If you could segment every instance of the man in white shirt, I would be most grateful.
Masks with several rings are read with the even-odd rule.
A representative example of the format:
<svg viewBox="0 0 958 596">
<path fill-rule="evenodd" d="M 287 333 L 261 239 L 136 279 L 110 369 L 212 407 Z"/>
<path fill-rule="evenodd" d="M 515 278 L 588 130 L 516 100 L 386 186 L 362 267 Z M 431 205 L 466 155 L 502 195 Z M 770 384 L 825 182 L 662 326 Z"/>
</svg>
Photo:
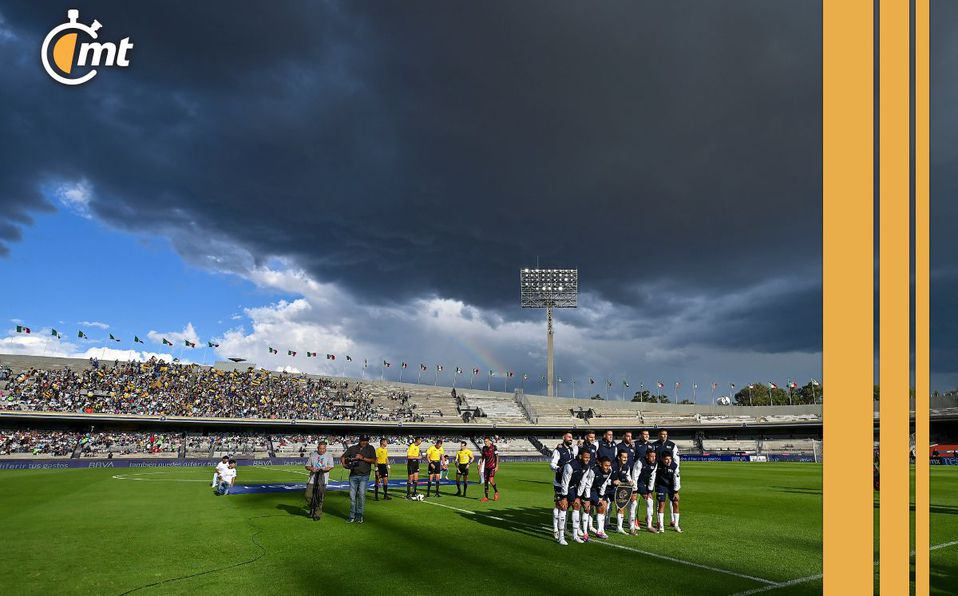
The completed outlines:
<svg viewBox="0 0 958 596">
<path fill-rule="evenodd" d="M 234 485 L 237 473 L 235 460 L 229 460 L 228 466 L 220 475 L 220 483 L 216 493 L 218 495 L 228 495 L 232 486 Z"/>
<path fill-rule="evenodd" d="M 226 470 L 229 466 L 229 457 L 224 455 L 222 459 L 218 464 L 217 463 L 212 482 L 211 487 L 215 488 L 219 485 L 220 481 L 220 476 L 222 472 Z"/>
</svg>

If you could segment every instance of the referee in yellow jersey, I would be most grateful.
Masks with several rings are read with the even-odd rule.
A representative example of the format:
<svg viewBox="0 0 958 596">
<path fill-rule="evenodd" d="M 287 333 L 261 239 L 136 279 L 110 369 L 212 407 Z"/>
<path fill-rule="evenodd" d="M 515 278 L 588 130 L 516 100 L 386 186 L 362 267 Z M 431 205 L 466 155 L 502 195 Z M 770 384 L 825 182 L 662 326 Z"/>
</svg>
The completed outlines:
<svg viewBox="0 0 958 596">
<path fill-rule="evenodd" d="M 456 495 L 465 497 L 468 484 L 469 465 L 474 459 L 473 451 L 467 448 L 467 443 L 461 440 L 460 448 L 455 456 L 457 468 L 456 473 L 456 482 L 457 490 Z"/>
<path fill-rule="evenodd" d="M 426 496 L 429 497 L 432 484 L 435 480 L 435 485 L 436 497 L 441 497 L 439 488 L 441 476 L 441 462 L 444 451 L 442 444 L 442 439 L 437 439 L 434 445 L 429 447 L 427 451 L 426 456 L 428 463 L 428 468 L 429 480 L 427 486 L 427 492 Z"/>
<path fill-rule="evenodd" d="M 413 443 L 408 446 L 407 453 L 407 483 L 406 498 L 408 499 L 417 493 L 419 469 L 421 456 L 420 447 L 422 441 L 422 437 L 416 437 Z"/>
<path fill-rule="evenodd" d="M 387 439 L 384 438 L 380 440 L 380 445 L 376 450 L 376 471 L 374 491 L 375 500 L 379 500 L 378 494 L 380 482 L 382 483 L 383 500 L 391 500 L 388 494 L 388 485 L 389 467 L 388 458 Z"/>
</svg>

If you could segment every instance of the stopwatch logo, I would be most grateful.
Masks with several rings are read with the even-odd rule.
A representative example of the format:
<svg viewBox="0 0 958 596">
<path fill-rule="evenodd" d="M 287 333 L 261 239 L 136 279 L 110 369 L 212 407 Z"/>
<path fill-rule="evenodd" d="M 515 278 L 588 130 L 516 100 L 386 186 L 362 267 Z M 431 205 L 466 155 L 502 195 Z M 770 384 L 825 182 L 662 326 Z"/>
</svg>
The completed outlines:
<svg viewBox="0 0 958 596">
<path fill-rule="evenodd" d="M 79 41 L 79 36 L 83 34 L 92 40 L 98 40 L 98 31 L 102 26 L 96 19 L 88 26 L 78 22 L 79 12 L 76 8 L 67 11 L 68 21 L 52 29 L 45 38 L 41 50 L 41 58 L 44 69 L 55 80 L 65 85 L 80 85 L 92 79 L 97 73 L 96 67 L 127 67 L 130 63 L 129 52 L 134 47 L 128 36 L 117 42 Z"/>
</svg>

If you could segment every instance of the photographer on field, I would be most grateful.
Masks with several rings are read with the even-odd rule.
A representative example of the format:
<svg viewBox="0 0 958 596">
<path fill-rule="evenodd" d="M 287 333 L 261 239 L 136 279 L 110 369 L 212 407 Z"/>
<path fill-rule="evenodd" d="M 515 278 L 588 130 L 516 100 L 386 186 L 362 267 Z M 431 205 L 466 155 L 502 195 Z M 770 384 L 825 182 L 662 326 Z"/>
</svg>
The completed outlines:
<svg viewBox="0 0 958 596">
<path fill-rule="evenodd" d="M 331 455 L 327 453 L 327 443 L 324 439 L 317 444 L 316 451 L 310 454 L 306 468 L 310 473 L 310 478 L 306 488 L 305 497 L 310 507 L 310 515 L 314 521 L 321 518 L 324 499 L 329 477 L 329 472 L 334 468 L 334 461 Z"/>
<path fill-rule="evenodd" d="M 364 509 L 367 489 L 372 465 L 376 460 L 375 450 L 369 443 L 370 439 L 368 435 L 363 434 L 360 438 L 358 444 L 348 447 L 341 458 L 341 464 L 350 471 L 349 479 L 350 513 L 347 523 L 364 523 Z"/>
</svg>

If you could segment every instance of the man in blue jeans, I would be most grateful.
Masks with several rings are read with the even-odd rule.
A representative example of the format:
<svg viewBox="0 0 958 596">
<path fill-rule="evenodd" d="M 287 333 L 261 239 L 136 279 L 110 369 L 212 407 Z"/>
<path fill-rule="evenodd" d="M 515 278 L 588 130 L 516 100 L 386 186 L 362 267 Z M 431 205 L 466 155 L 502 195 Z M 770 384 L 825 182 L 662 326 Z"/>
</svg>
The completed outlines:
<svg viewBox="0 0 958 596">
<path fill-rule="evenodd" d="M 376 458 L 375 450 L 369 443 L 370 437 L 364 434 L 360 437 L 359 444 L 347 448 L 341 458 L 341 464 L 350 471 L 349 479 L 350 513 L 347 523 L 364 523 L 364 509 L 367 489 L 371 470 Z"/>
</svg>

